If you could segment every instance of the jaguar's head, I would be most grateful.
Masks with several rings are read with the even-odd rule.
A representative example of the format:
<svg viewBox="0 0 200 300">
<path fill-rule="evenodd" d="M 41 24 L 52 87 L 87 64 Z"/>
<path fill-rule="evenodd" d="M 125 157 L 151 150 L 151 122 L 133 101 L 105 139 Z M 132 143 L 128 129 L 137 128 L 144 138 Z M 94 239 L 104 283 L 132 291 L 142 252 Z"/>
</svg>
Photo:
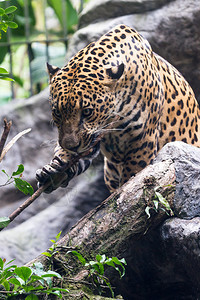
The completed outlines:
<svg viewBox="0 0 200 300">
<path fill-rule="evenodd" d="M 63 149 L 73 153 L 82 153 L 99 142 L 101 136 L 109 131 L 109 129 L 116 118 L 115 110 L 117 87 L 119 84 L 119 79 L 123 77 L 124 69 L 123 62 L 115 66 L 111 66 L 107 67 L 100 63 L 96 60 L 89 57 L 80 60 L 80 53 L 71 60 L 68 65 L 60 69 L 47 64 L 48 71 L 50 79 L 50 100 L 52 111 L 52 117 L 58 129 L 59 139 L 59 144 Z"/>
</svg>

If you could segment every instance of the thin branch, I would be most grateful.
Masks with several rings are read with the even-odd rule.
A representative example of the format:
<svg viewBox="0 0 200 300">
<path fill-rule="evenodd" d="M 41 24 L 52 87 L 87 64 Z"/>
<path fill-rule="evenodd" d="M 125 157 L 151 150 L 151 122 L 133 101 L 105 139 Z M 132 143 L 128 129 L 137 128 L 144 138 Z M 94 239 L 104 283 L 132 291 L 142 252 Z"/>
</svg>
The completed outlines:
<svg viewBox="0 0 200 300">
<path fill-rule="evenodd" d="M 10 222 L 11 222 L 25 209 L 37 199 L 51 184 L 51 181 L 49 181 L 38 189 L 38 190 L 34 191 L 36 192 L 24 202 L 14 211 L 9 215 Z M 87 156 L 92 150 L 92 148 L 89 149 L 89 150 L 79 155 L 74 156 L 69 163 L 66 164 L 62 171 L 63 172 L 58 175 L 58 182 L 60 182 L 60 183 L 64 180 L 63 173 L 65 171 L 70 168 L 76 163 L 83 157 Z M 5 228 L 0 228 L 0 231 L 4 229 Z M 97 140 L 95 144 L 98 143 L 99 140 Z M 94 148 L 94 145 L 93 146 Z"/>
<path fill-rule="evenodd" d="M 31 128 L 27 128 L 29 129 L 24 130 L 16 135 L 17 136 L 13 137 L 11 141 L 6 145 L 2 151 L 0 158 L 0 162 L 1 162 L 3 158 L 10 149 L 16 142 L 19 138 L 20 138 L 25 134 L 31 131 Z"/>
<path fill-rule="evenodd" d="M 1 137 L 0 144 L 0 156 L 1 156 L 3 149 L 9 133 L 10 131 L 10 129 L 12 125 L 12 121 L 10 121 L 8 122 L 5 118 L 4 121 L 4 130 Z"/>
</svg>

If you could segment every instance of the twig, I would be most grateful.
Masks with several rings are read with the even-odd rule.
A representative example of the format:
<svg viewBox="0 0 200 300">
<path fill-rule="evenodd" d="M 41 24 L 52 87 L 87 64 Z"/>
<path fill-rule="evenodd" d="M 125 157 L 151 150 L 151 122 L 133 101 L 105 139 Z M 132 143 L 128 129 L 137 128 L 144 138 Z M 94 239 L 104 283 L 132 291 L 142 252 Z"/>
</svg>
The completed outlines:
<svg viewBox="0 0 200 300">
<path fill-rule="evenodd" d="M 6 140 L 10 131 L 10 129 L 12 125 L 12 121 L 7 122 L 6 118 L 5 120 L 4 118 L 4 130 L 1 137 L 0 144 L 0 156 L 1 156 Z"/>
<path fill-rule="evenodd" d="M 0 163 L 6 154 L 10 149 L 16 142 L 19 138 L 20 138 L 25 134 L 31 131 L 31 128 L 27 128 L 29 129 L 24 130 L 16 135 L 17 136 L 13 137 L 11 141 L 9 141 L 9 143 L 3 148 L 0 158 Z"/>
<path fill-rule="evenodd" d="M 48 182 L 35 191 L 35 193 L 24 202 L 14 211 L 9 215 L 10 222 L 11 222 L 25 209 L 37 199 L 51 184 L 50 180 L 49 182 Z M 92 150 L 92 148 L 89 149 L 89 150 L 79 155 L 74 156 L 71 161 L 67 164 L 65 166 L 62 171 L 63 172 L 58 175 L 59 176 L 58 181 L 59 182 L 61 183 L 64 179 L 63 174 L 64 171 L 70 168 L 76 163 L 83 157 L 87 156 Z M 97 140 L 95 144 L 95 145 L 97 144 L 99 140 Z M 0 228 L 0 231 L 4 229 L 5 228 Z M 94 148 L 94 145 L 93 146 Z"/>
</svg>

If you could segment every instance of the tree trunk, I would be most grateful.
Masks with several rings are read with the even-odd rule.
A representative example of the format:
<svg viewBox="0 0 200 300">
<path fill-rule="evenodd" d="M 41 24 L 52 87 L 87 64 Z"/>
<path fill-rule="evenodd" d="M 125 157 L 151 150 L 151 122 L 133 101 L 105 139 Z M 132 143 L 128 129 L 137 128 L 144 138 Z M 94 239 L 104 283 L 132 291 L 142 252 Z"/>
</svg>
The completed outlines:
<svg viewBox="0 0 200 300">
<path fill-rule="evenodd" d="M 128 266 L 130 253 L 135 255 L 135 248 L 132 249 L 133 242 L 141 239 L 168 217 L 167 208 L 161 204 L 162 200 L 167 200 L 173 211 L 173 203 L 175 187 L 175 170 L 172 160 L 161 162 L 149 166 L 132 178 L 125 184 L 97 207 L 91 211 L 78 222 L 57 244 L 57 248 L 58 252 L 53 256 L 53 269 L 62 270 L 62 274 L 66 277 L 65 286 L 69 288 L 70 293 L 66 295 L 65 299 L 83 299 L 82 296 L 85 295 L 86 299 L 98 299 L 97 296 L 88 296 L 86 290 L 91 287 L 89 283 L 87 285 L 88 277 L 88 271 L 80 264 L 76 258 L 72 258 L 72 254 L 65 255 L 70 249 L 75 248 L 88 260 L 94 260 L 97 254 L 104 254 L 109 257 L 126 258 Z M 131 285 L 131 278 L 127 279 L 125 274 L 123 281 L 122 279 L 120 283 L 117 272 L 112 268 L 108 267 L 108 272 L 112 282 L 115 286 L 117 293 L 124 293 L 121 290 L 124 281 L 124 287 L 127 288 L 125 283 L 128 279 L 128 286 Z M 42 255 L 28 264 L 30 265 L 37 261 L 41 262 L 46 266 L 50 263 L 47 257 Z M 155 207 L 157 202 L 158 208 Z"/>
</svg>

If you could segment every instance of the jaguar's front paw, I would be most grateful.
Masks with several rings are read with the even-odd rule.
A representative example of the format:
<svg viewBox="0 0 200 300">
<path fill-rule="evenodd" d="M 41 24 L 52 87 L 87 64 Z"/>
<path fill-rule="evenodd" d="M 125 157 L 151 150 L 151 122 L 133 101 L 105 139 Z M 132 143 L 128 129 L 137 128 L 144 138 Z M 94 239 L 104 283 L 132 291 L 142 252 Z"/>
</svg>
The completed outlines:
<svg viewBox="0 0 200 300">
<path fill-rule="evenodd" d="M 55 157 L 50 163 L 51 164 L 45 165 L 42 169 L 38 169 L 36 172 L 36 179 L 38 182 L 38 187 L 42 186 L 47 185 L 47 188 L 43 191 L 46 193 L 50 193 L 54 190 L 58 188 L 59 186 L 63 187 L 67 186 L 70 179 L 70 170 L 65 170 L 67 163 L 63 162 L 59 158 Z"/>
</svg>

